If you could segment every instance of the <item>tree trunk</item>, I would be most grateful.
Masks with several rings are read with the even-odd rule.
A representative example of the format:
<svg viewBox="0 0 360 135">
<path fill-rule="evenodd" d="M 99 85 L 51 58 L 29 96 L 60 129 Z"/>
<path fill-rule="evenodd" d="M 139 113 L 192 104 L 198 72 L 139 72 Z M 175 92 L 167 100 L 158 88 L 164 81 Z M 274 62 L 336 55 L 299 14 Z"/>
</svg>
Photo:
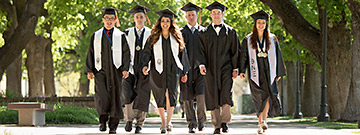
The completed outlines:
<svg viewBox="0 0 360 135">
<path fill-rule="evenodd" d="M 327 24 L 328 28 L 328 37 L 327 41 L 328 45 L 327 66 L 327 100 L 329 113 L 331 119 L 339 119 L 344 110 L 346 103 L 350 84 L 351 70 L 351 57 L 350 53 L 351 47 L 350 40 L 350 33 L 346 26 L 347 22 L 343 20 L 339 22 L 335 22 Z M 304 18 L 296 7 L 292 0 L 261 0 L 264 4 L 268 5 L 279 19 L 287 31 L 301 44 L 307 49 L 312 52 L 319 62 L 321 62 L 322 56 L 320 31 L 313 26 L 306 20 Z M 319 20 L 321 20 L 322 13 L 320 9 L 321 5 L 318 5 L 319 13 Z M 346 18 L 343 10 L 342 18 Z M 319 21 L 320 26 L 322 25 L 321 21 Z"/>
<path fill-rule="evenodd" d="M 360 12 L 360 1 L 348 0 L 346 3 L 350 10 L 352 14 L 351 24 L 353 39 L 354 39 L 352 45 L 352 73 L 350 89 L 348 98 L 344 113 L 342 116 L 342 120 L 353 121 L 360 120 L 360 106 L 357 104 L 360 103 L 360 63 L 359 59 L 360 55 Z"/>
<path fill-rule="evenodd" d="M 287 71 L 286 82 L 287 80 L 287 86 L 286 93 L 288 94 L 283 96 L 287 96 L 287 100 L 286 111 L 286 115 L 291 116 L 294 114 L 296 105 L 296 71 L 296 67 L 295 62 L 285 62 Z"/>
<path fill-rule="evenodd" d="M 25 47 L 31 38 L 35 36 L 35 32 L 34 32 L 38 19 L 39 14 L 40 16 L 40 10 L 44 8 L 44 0 L 27 0 L 26 2 L 26 6 L 24 6 L 24 11 L 22 12 L 21 19 L 16 21 L 18 21 L 18 27 L 16 27 L 10 36 L 9 34 L 7 39 L 3 39 L 5 40 L 5 42 L 4 46 L 0 48 L 0 81 L 2 78 L 2 76 L 5 69 L 17 58 L 21 55 L 22 51 Z M 9 7 L 9 5 L 11 5 L 12 0 L 1 0 L 0 5 L 1 9 L 9 9 L 7 8 L 2 8 L 5 7 Z M 13 14 L 14 11 L 10 10 L 5 10 L 8 14 L 9 15 Z M 15 4 L 20 1 L 21 2 L 20 0 L 18 1 L 13 1 Z M 13 13 L 8 13 L 11 12 Z"/>
<path fill-rule="evenodd" d="M 54 77 L 54 67 L 53 63 L 52 46 L 52 41 L 46 45 L 45 52 L 44 70 L 44 79 L 45 95 L 50 96 L 56 96 Z"/>
<path fill-rule="evenodd" d="M 316 69 L 315 68 L 315 63 L 309 63 L 311 64 L 306 64 L 305 79 L 305 83 L 303 91 L 302 100 L 302 110 L 303 116 L 308 117 L 312 117 L 317 116 L 320 110 L 320 102 L 321 102 L 319 97 L 321 97 L 321 73 Z"/>
<path fill-rule="evenodd" d="M 28 71 L 29 83 L 29 96 L 32 97 L 37 96 L 44 95 L 43 91 L 43 84 L 44 68 L 45 50 L 45 46 L 50 43 L 49 39 L 47 39 L 42 36 L 37 36 L 33 38 L 35 39 L 29 40 L 32 42 L 29 42 L 26 48 L 27 58 L 25 63 Z"/>
<path fill-rule="evenodd" d="M 10 96 L 11 97 L 22 97 L 21 88 L 21 84 L 22 68 L 21 70 L 22 57 L 20 56 L 11 64 L 10 64 L 6 70 L 6 77 L 7 75 L 6 84 L 6 95 Z"/>
<path fill-rule="evenodd" d="M 83 97 L 87 96 L 89 93 L 89 86 L 90 82 L 87 78 L 84 84 L 84 81 L 83 83 L 80 76 L 79 82 L 80 83 L 79 87 L 78 96 Z M 80 75 L 81 76 L 84 76 L 83 72 L 81 72 Z"/>
</svg>

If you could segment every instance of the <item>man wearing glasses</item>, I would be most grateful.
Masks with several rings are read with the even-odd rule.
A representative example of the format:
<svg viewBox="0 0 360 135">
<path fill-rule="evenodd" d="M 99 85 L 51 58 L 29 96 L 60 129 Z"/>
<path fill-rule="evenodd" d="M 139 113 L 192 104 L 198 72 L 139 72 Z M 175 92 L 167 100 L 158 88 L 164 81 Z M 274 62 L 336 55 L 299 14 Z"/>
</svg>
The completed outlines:
<svg viewBox="0 0 360 135">
<path fill-rule="evenodd" d="M 96 108 L 99 118 L 100 125 L 99 130 L 103 132 L 107 130 L 106 122 L 108 121 L 109 127 L 109 134 L 116 134 L 116 130 L 120 119 L 123 119 L 123 115 L 122 106 L 120 98 L 121 92 L 121 86 L 122 78 L 127 78 L 129 75 L 128 71 L 130 63 L 130 53 L 127 41 L 125 34 L 118 29 L 114 27 L 116 21 L 119 24 L 116 12 L 118 10 L 114 8 L 105 8 L 99 10 L 104 11 L 102 20 L 104 24 L 104 26 L 92 35 L 86 61 L 85 73 L 88 75 L 88 79 L 92 79 L 95 75 L 95 104 Z"/>
</svg>

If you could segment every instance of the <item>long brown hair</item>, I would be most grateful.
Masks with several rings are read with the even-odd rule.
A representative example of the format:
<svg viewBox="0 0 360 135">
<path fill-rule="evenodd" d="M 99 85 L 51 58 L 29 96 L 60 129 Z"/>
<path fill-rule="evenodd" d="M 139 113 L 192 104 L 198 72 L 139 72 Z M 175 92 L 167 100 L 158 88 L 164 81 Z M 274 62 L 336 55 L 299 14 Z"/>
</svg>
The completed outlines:
<svg viewBox="0 0 360 135">
<path fill-rule="evenodd" d="M 171 25 L 169 29 L 170 34 L 174 37 L 179 44 L 180 51 L 182 51 L 185 47 L 183 40 L 183 38 L 181 32 L 179 28 L 176 24 L 174 20 L 170 18 L 171 22 Z M 151 39 L 150 44 L 150 48 L 152 48 L 154 44 L 158 41 L 162 32 L 162 29 L 160 23 L 161 23 L 161 19 L 165 16 L 161 16 L 157 21 L 153 27 L 152 28 L 150 37 L 147 39 Z"/>
<path fill-rule="evenodd" d="M 257 49 L 258 36 L 258 32 L 256 26 L 256 19 L 253 27 L 252 34 L 250 37 L 250 40 L 251 46 L 253 49 Z M 266 20 L 266 26 L 264 30 L 264 34 L 263 38 L 265 38 L 266 42 L 266 50 L 267 52 L 270 48 L 270 40 L 269 36 L 270 34 L 268 30 L 268 24 Z"/>
</svg>

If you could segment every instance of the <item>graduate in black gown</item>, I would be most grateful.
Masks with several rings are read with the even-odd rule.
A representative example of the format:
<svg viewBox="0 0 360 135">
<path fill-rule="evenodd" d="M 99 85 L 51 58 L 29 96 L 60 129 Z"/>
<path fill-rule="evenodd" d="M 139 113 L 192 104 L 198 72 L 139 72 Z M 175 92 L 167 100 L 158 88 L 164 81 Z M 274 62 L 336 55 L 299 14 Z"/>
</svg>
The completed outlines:
<svg viewBox="0 0 360 135">
<path fill-rule="evenodd" d="M 161 118 L 161 128 L 160 126 L 161 133 L 165 133 L 172 130 L 171 118 L 173 113 L 174 107 L 177 101 L 178 85 L 180 77 L 180 73 L 182 73 L 181 79 L 182 83 L 187 81 L 187 73 L 189 69 L 189 61 L 187 56 L 185 47 L 181 33 L 174 21 L 175 17 L 177 17 L 171 10 L 167 9 L 155 12 L 160 15 L 160 17 L 155 24 L 152 29 L 151 34 L 146 44 L 144 52 L 141 58 L 142 62 L 142 70 L 145 75 L 150 74 L 150 80 L 151 88 L 153 92 L 158 108 L 159 113 Z M 167 111 L 167 118 L 165 124 L 165 106 Z M 149 61 L 151 62 L 150 67 L 149 67 L 147 66 Z M 150 72 L 147 71 L 150 68 Z"/>
<path fill-rule="evenodd" d="M 249 77 L 249 81 L 252 98 L 255 108 L 258 119 L 258 134 L 262 134 L 268 127 L 266 119 L 268 115 L 271 116 L 277 116 L 280 114 L 281 110 L 279 95 L 276 82 L 283 76 L 285 76 L 285 69 L 278 41 L 275 35 L 269 32 L 269 23 L 266 22 L 271 18 L 269 14 L 262 10 L 251 15 L 255 22 L 253 27 L 253 31 L 244 38 L 241 44 L 240 69 L 240 77 L 245 80 L 245 72 L 248 68 Z"/>
<path fill-rule="evenodd" d="M 129 71 L 130 73 L 129 77 L 123 80 L 122 85 L 123 85 L 122 96 L 124 106 L 124 112 L 126 124 L 125 127 L 125 131 L 130 132 L 132 129 L 132 124 L 134 117 L 136 120 L 135 128 L 135 133 L 139 133 L 142 129 L 145 120 L 146 112 L 148 111 L 150 99 L 150 88 L 149 77 L 144 75 L 139 67 L 140 60 L 140 56 L 145 46 L 146 41 L 148 37 L 149 37 L 151 33 L 151 29 L 145 26 L 145 22 L 147 17 L 146 13 L 151 10 L 141 5 L 137 5 L 131 9 L 129 13 L 134 15 L 133 20 L 134 18 L 135 26 L 127 29 L 123 32 L 127 34 L 130 51 L 131 57 L 131 62 Z"/>
<path fill-rule="evenodd" d="M 197 23 L 198 13 L 202 8 L 190 2 L 180 9 L 186 12 L 185 17 L 188 23 L 184 27 L 180 28 L 185 42 L 190 63 L 191 69 L 188 74 L 188 81 L 185 83 L 180 83 L 180 100 L 183 101 L 184 107 L 186 114 L 186 118 L 188 125 L 189 133 L 195 133 L 194 129 L 199 128 L 199 131 L 202 131 L 204 127 L 204 123 L 206 120 L 206 114 L 204 84 L 204 77 L 200 73 L 198 57 L 200 56 L 200 42 L 199 35 L 200 31 L 205 29 Z M 196 101 L 196 106 L 193 105 Z M 195 106 L 196 110 L 197 113 L 195 113 Z"/>
<path fill-rule="evenodd" d="M 211 13 L 212 22 L 204 31 L 200 33 L 201 47 L 201 56 L 199 60 L 201 65 L 200 66 L 200 70 L 201 74 L 205 75 L 205 94 L 206 106 L 207 110 L 211 111 L 211 115 L 212 123 L 215 129 L 213 134 L 220 134 L 220 128 L 224 133 L 228 132 L 228 123 L 230 123 L 231 117 L 230 107 L 234 106 L 232 98 L 232 91 L 233 79 L 238 76 L 238 64 L 239 40 L 235 29 L 224 23 L 222 19 L 223 19 L 224 13 L 227 8 L 226 6 L 216 1 L 210 5 L 206 7 Z"/>
<path fill-rule="evenodd" d="M 88 79 L 93 79 L 93 76 L 95 76 L 95 104 L 97 112 L 99 116 L 100 127 L 100 131 L 106 131 L 106 122 L 109 120 L 108 124 L 110 129 L 109 132 L 111 134 L 116 134 L 116 130 L 120 119 L 123 119 L 123 115 L 122 106 L 120 98 L 121 92 L 121 86 L 122 78 L 127 78 L 129 75 L 128 71 L 130 63 L 130 54 L 128 45 L 125 33 L 122 32 L 114 26 L 115 22 L 119 23 L 117 20 L 116 9 L 112 8 L 100 9 L 104 12 L 102 20 L 104 24 L 104 26 L 92 35 L 86 61 L 85 73 L 88 75 Z"/>
</svg>

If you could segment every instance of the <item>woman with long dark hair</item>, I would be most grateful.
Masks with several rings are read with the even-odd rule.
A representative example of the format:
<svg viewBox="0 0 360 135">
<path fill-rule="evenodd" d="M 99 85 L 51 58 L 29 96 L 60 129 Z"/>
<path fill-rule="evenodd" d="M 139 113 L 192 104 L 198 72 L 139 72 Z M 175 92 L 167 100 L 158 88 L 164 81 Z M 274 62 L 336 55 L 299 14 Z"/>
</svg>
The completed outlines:
<svg viewBox="0 0 360 135">
<path fill-rule="evenodd" d="M 285 69 L 278 41 L 275 35 L 269 32 L 269 27 L 267 21 L 271 18 L 269 14 L 262 10 L 251 15 L 255 22 L 253 27 L 253 31 L 243 39 L 241 46 L 240 67 L 240 77 L 245 80 L 245 72 L 248 68 L 250 88 L 253 102 L 255 106 L 256 113 L 258 118 L 258 134 L 262 134 L 266 130 L 268 129 L 267 121 L 266 120 L 268 115 L 271 116 L 276 116 L 280 114 L 281 109 L 277 86 L 276 82 L 283 76 L 285 76 Z"/>
<path fill-rule="evenodd" d="M 150 80 L 151 88 L 153 92 L 158 108 L 159 113 L 161 118 L 161 128 L 160 126 L 161 133 L 165 133 L 172 130 L 171 118 L 174 110 L 174 106 L 176 106 L 178 90 L 178 83 L 181 74 L 181 81 L 186 83 L 187 79 L 187 73 L 190 67 L 185 47 L 183 40 L 182 35 L 178 27 L 175 23 L 175 17 L 177 17 L 173 12 L 168 9 L 155 12 L 161 16 L 160 17 L 152 28 L 150 37 L 149 37 L 145 46 L 144 53 L 142 53 L 141 66 L 142 71 L 144 75 L 150 74 Z M 165 124 L 165 106 L 167 111 L 167 118 Z M 150 60 L 150 72 L 148 72 L 148 64 Z"/>
</svg>

